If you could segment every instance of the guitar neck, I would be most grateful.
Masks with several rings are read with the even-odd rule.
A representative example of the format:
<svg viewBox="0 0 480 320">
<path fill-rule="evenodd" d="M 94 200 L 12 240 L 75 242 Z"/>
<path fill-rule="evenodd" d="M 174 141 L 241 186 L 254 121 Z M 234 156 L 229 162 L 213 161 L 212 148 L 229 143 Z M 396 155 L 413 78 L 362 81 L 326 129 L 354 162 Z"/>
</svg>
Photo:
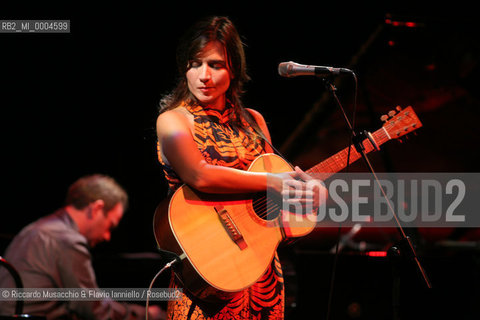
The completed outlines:
<svg viewBox="0 0 480 320">
<path fill-rule="evenodd" d="M 347 165 L 347 160 L 350 147 L 350 157 L 349 162 L 352 163 L 358 160 L 361 156 L 361 155 L 352 144 L 351 146 L 344 149 L 306 171 L 308 173 L 312 173 L 321 174 L 321 179 L 326 179 L 338 172 L 344 169 Z M 386 130 L 382 127 L 373 133 L 372 136 L 377 145 L 379 146 L 391 139 Z M 376 149 L 372 144 L 368 138 L 362 141 L 366 154 Z"/>
</svg>

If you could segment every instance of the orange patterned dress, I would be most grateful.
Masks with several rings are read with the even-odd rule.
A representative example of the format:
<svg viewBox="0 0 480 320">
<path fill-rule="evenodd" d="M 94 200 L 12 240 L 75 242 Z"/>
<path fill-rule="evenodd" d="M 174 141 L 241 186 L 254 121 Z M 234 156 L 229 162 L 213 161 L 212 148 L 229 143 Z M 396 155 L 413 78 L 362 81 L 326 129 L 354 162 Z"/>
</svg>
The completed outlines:
<svg viewBox="0 0 480 320">
<path fill-rule="evenodd" d="M 265 273 L 257 282 L 247 289 L 242 291 L 225 304 L 217 306 L 207 306 L 197 301 L 185 290 L 181 300 L 169 301 L 167 311 L 167 319 L 174 319 L 280 319 L 284 319 L 284 287 L 282 271 L 278 256 L 276 253 L 274 259 Z M 249 167 L 250 163 L 259 155 L 264 153 L 264 142 L 259 139 L 251 142 L 247 135 L 230 124 L 234 113 L 232 107 L 228 107 L 222 112 L 212 109 L 207 109 L 200 106 L 186 106 L 187 110 L 194 115 L 194 139 L 200 151 L 208 163 L 245 170 Z M 163 162 L 159 152 L 159 158 L 171 191 L 181 186 L 182 182 L 172 169 Z M 182 286 L 172 274 L 171 287 L 176 288 Z"/>
</svg>

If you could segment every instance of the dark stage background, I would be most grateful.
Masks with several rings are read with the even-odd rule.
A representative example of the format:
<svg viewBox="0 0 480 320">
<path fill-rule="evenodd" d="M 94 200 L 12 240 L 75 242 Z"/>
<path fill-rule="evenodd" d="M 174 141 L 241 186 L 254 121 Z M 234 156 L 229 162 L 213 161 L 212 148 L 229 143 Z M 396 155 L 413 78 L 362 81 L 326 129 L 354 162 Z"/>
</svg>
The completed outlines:
<svg viewBox="0 0 480 320">
<path fill-rule="evenodd" d="M 358 76 L 357 127 L 373 130 L 381 127 L 380 116 L 399 105 L 414 107 L 424 126 L 404 143 L 390 142 L 370 158 L 378 171 L 418 172 L 475 172 L 479 132 L 477 121 L 479 110 L 478 82 L 480 49 L 478 25 L 473 6 L 457 2 L 444 6 L 395 5 L 367 3 L 271 3 L 238 1 L 234 3 L 157 3 L 141 2 L 82 5 L 47 4 L 23 5 L 0 4 L 0 19 L 70 19 L 70 34 L 0 34 L 0 104 L 2 112 L 2 211 L 0 220 L 1 254 L 11 239 L 23 226 L 61 206 L 67 186 L 81 175 L 99 172 L 112 175 L 126 188 L 130 196 L 130 207 L 110 243 L 100 245 L 93 250 L 100 286 L 146 287 L 162 263 L 156 258 L 142 253 L 156 253 L 151 221 L 156 204 L 166 195 L 166 185 L 156 158 L 154 126 L 159 98 L 175 84 L 175 48 L 178 37 L 191 22 L 205 15 L 229 15 L 244 37 L 251 81 L 247 86 L 246 105 L 261 111 L 269 124 L 274 144 L 295 164 L 308 168 L 348 145 L 349 138 L 339 111 L 326 93 L 320 80 L 306 78 L 282 79 L 277 72 L 278 63 L 285 61 L 352 68 Z M 469 319 L 478 318 L 477 302 L 479 297 L 478 231 L 432 230 L 409 230 L 417 245 L 436 289 L 425 291 L 417 273 L 404 268 L 401 290 L 401 308 L 407 318 L 452 317 Z M 294 245 L 280 248 L 285 270 L 288 296 L 287 317 L 325 319 L 333 258 L 327 251 L 334 245 L 336 230 L 318 231 Z M 332 319 L 392 319 L 392 279 L 390 265 L 386 259 L 361 256 L 354 250 L 346 250 L 338 260 L 335 290 L 332 301 Z M 360 233 L 354 241 L 366 241 L 381 249 L 387 248 L 397 237 L 396 231 L 371 231 Z M 339 96 L 350 116 L 352 111 L 353 82 L 347 75 L 336 78 Z M 443 240 L 461 240 L 470 246 L 442 247 Z M 394 21 L 416 23 L 415 27 L 385 23 L 387 17 Z M 367 171 L 362 163 L 356 163 L 351 171 Z M 168 280 L 164 277 L 157 286 L 166 286 Z"/>
</svg>

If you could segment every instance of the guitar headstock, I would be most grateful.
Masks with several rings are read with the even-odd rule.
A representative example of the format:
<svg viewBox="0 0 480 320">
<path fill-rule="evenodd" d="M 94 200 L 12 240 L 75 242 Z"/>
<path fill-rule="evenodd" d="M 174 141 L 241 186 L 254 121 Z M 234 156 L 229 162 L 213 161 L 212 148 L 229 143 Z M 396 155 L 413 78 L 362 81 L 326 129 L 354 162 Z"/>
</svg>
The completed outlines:
<svg viewBox="0 0 480 320">
<path fill-rule="evenodd" d="M 405 109 L 401 109 L 398 105 L 395 112 L 395 110 L 390 111 L 388 114 L 381 117 L 381 120 L 386 122 L 383 127 L 391 138 L 392 139 L 396 139 L 416 130 L 422 126 L 422 124 L 411 106 L 409 106 Z"/>
</svg>

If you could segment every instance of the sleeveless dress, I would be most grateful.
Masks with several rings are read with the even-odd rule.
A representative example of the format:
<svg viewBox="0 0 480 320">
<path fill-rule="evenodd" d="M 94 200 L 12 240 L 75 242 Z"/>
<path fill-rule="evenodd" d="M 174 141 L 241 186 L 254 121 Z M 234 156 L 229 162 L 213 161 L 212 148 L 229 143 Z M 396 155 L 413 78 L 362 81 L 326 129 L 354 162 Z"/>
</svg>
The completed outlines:
<svg viewBox="0 0 480 320">
<path fill-rule="evenodd" d="M 264 275 L 253 285 L 242 291 L 229 301 L 218 308 L 212 314 L 192 297 L 184 290 L 181 300 L 169 301 L 167 311 L 167 319 L 275 319 L 284 319 L 284 287 L 282 271 L 277 253 L 275 253 L 274 258 Z M 246 170 L 254 159 L 264 152 L 264 142 L 259 139 L 252 142 L 247 135 L 230 124 L 234 114 L 233 107 L 227 107 L 223 112 L 213 109 L 208 109 L 201 106 L 190 106 L 184 105 L 194 117 L 194 139 L 201 153 L 209 164 L 217 165 Z M 158 156 L 162 166 L 171 191 L 175 190 L 183 184 L 171 167 L 166 165 L 158 152 Z M 181 285 L 172 272 L 171 288 L 180 288 Z"/>
</svg>

